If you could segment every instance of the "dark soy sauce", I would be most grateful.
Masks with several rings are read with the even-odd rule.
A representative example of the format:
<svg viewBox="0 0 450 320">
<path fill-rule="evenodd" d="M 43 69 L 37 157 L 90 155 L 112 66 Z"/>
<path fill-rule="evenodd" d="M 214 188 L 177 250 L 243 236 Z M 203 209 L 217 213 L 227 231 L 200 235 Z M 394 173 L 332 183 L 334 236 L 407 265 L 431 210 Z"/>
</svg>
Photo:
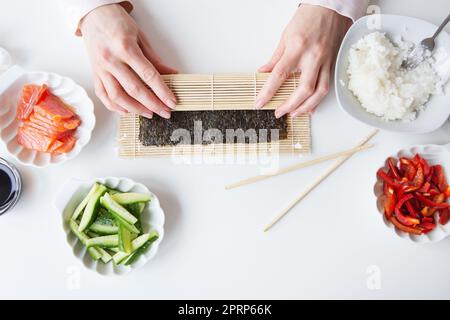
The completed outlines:
<svg viewBox="0 0 450 320">
<path fill-rule="evenodd" d="M 0 215 L 8 210 L 13 203 L 18 198 L 20 191 L 20 185 L 18 185 L 17 177 L 11 168 L 7 164 L 0 162 Z"/>
<path fill-rule="evenodd" d="M 13 178 L 9 172 L 11 170 L 5 166 L 1 164 L 0 165 L 0 206 L 6 204 L 11 197 L 11 195 L 13 191 Z"/>
</svg>

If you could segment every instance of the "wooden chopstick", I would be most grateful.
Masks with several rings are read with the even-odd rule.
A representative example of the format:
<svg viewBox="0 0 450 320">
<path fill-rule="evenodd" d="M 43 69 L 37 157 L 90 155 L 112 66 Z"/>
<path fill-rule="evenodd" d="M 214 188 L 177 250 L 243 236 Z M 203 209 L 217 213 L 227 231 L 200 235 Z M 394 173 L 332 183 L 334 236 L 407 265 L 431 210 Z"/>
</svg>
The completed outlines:
<svg viewBox="0 0 450 320">
<path fill-rule="evenodd" d="M 264 229 L 264 232 L 266 232 L 274 226 L 278 222 L 298 203 L 303 199 L 310 193 L 322 182 L 351 157 L 353 153 L 344 156 L 340 159 L 314 181 L 311 185 L 292 201 L 291 201 L 287 207 L 278 214 L 275 217 Z M 377 134 L 379 130 L 374 130 L 363 140 L 356 146 L 356 148 L 364 145 Z"/>
<path fill-rule="evenodd" d="M 225 186 L 225 189 L 228 190 L 236 188 L 250 184 L 276 176 L 277 176 L 297 170 L 317 164 L 330 160 L 349 155 L 353 155 L 354 153 L 368 149 L 373 147 L 373 144 L 364 144 L 364 145 L 356 147 L 339 152 L 327 155 L 311 160 L 292 165 L 284 168 L 279 169 L 273 173 L 262 175 L 253 176 Z"/>
</svg>

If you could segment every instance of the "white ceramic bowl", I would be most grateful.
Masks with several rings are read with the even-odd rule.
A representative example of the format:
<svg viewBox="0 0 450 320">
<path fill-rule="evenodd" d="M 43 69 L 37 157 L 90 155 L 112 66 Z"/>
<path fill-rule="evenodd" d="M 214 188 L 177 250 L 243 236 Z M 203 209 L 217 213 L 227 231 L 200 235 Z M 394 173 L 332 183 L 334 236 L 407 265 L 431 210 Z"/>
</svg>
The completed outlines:
<svg viewBox="0 0 450 320">
<path fill-rule="evenodd" d="M 377 199 L 377 208 L 386 226 L 394 231 L 399 237 L 418 243 L 436 242 L 441 240 L 450 235 L 450 222 L 445 225 L 437 224 L 435 229 L 427 234 L 421 235 L 413 235 L 402 231 L 397 228 L 388 220 L 386 218 L 384 214 L 384 205 L 385 197 L 383 193 L 383 183 L 380 178 L 377 177 L 377 181 L 374 187 L 374 192 Z M 418 153 L 432 165 L 441 164 L 444 168 L 448 180 L 450 180 L 450 144 L 446 145 L 423 145 L 413 146 L 407 149 L 400 150 L 397 154 L 392 156 L 393 158 L 398 159 L 401 157 L 406 157 L 410 158 Z M 382 168 L 388 170 L 386 162 Z M 438 219 L 438 213 L 436 213 L 434 218 Z"/>
<path fill-rule="evenodd" d="M 7 151 L 22 164 L 37 167 L 45 167 L 49 165 L 62 163 L 77 156 L 81 151 L 84 146 L 88 144 L 95 124 L 94 105 L 84 89 L 70 79 L 56 74 L 43 72 L 28 72 L 17 66 L 13 66 L 0 76 L 0 139 L 6 146 Z M 21 146 L 17 141 L 17 133 L 19 122 L 16 118 L 17 103 L 23 86 L 30 83 L 39 84 L 46 83 L 53 93 L 64 100 L 68 104 L 72 106 L 81 119 L 81 123 L 76 132 L 77 142 L 73 150 L 65 154 L 57 155 L 29 150 Z"/>
<path fill-rule="evenodd" d="M 347 74 L 348 64 L 348 54 L 351 46 L 367 34 L 377 31 L 384 32 L 390 37 L 394 39 L 399 36 L 408 41 L 418 43 L 423 39 L 432 35 L 438 27 L 426 21 L 414 18 L 402 16 L 380 14 L 382 15 L 372 15 L 361 18 L 352 26 L 346 35 L 341 45 L 336 64 L 335 77 L 335 84 L 337 99 L 339 104 L 345 112 L 354 118 L 373 127 L 391 131 L 410 133 L 424 133 L 433 131 L 439 128 L 443 125 L 450 115 L 450 82 L 447 83 L 444 89 L 446 93 L 445 95 L 433 95 L 426 105 L 425 111 L 419 112 L 417 119 L 411 122 L 395 121 L 387 122 L 376 116 L 367 112 L 361 107 L 360 103 L 350 91 L 348 88 L 348 78 Z M 434 52 L 441 51 L 438 57 L 442 57 L 439 65 L 448 72 L 450 65 L 448 58 L 450 54 L 450 37 L 444 30 L 436 40 L 436 48 Z M 381 29 L 374 29 L 373 26 L 378 20 L 381 24 Z M 442 52 L 448 53 L 446 57 Z"/>
<path fill-rule="evenodd" d="M 72 249 L 74 255 L 82 261 L 84 266 L 91 270 L 95 271 L 102 275 L 123 275 L 145 264 L 156 255 L 159 246 L 164 236 L 164 226 L 165 218 L 164 213 L 160 205 L 158 198 L 143 185 L 126 178 L 107 177 L 103 178 L 93 179 L 89 181 L 71 180 L 63 187 L 54 204 L 62 217 L 62 221 L 67 243 Z M 84 246 L 70 230 L 69 223 L 71 216 L 76 207 L 87 194 L 90 189 L 95 182 L 102 183 L 108 187 L 116 189 L 123 192 L 132 192 L 143 193 L 151 195 L 151 200 L 142 213 L 141 222 L 145 233 L 155 230 L 159 233 L 159 238 L 154 242 L 146 253 L 140 256 L 136 262 L 130 266 L 116 266 L 112 262 L 105 264 L 100 261 L 94 261 L 87 252 Z"/>
</svg>

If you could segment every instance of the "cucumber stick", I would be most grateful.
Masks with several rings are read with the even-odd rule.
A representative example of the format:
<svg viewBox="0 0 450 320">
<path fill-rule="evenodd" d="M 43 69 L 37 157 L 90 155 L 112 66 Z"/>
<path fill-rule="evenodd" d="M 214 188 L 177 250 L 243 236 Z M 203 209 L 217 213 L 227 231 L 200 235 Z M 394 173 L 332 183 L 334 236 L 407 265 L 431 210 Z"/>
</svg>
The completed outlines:
<svg viewBox="0 0 450 320">
<path fill-rule="evenodd" d="M 135 225 L 138 230 L 142 233 L 142 225 L 140 220 L 141 214 L 146 205 L 146 203 L 132 203 L 134 204 L 130 204 L 126 205 L 126 209 L 138 219 L 138 221 Z"/>
<path fill-rule="evenodd" d="M 134 203 L 126 205 L 127 210 L 131 213 L 136 217 L 139 217 L 142 212 L 144 211 L 146 205 L 147 204 L 142 202 L 140 203 Z"/>
<path fill-rule="evenodd" d="M 87 240 L 86 245 L 88 248 L 93 247 L 109 248 L 113 247 L 117 247 L 119 244 L 119 239 L 118 235 L 107 235 L 109 236 L 104 236 L 93 238 L 89 238 L 91 239 Z"/>
<path fill-rule="evenodd" d="M 87 231 L 87 233 L 86 233 L 90 239 L 91 238 L 100 237 L 100 235 L 96 233 L 91 231 Z"/>
<path fill-rule="evenodd" d="M 77 220 L 78 218 L 85 208 L 89 201 L 89 200 L 93 194 L 97 191 L 100 186 L 98 183 L 95 183 L 90 190 L 87 195 L 77 207 L 74 212 L 72 216 L 72 220 Z"/>
<path fill-rule="evenodd" d="M 89 238 L 87 235 L 82 232 L 79 231 L 79 227 L 77 223 L 73 220 L 70 220 L 70 221 L 69 225 L 71 230 L 79 240 L 80 240 L 83 245 L 86 245 Z"/>
<path fill-rule="evenodd" d="M 154 242 L 158 237 L 158 235 L 156 231 L 152 231 L 151 233 L 144 234 L 138 237 L 131 242 L 132 252 L 133 252 L 131 255 L 146 244 L 149 240 L 150 241 Z M 125 261 L 129 256 L 130 258 L 130 254 L 121 251 L 117 253 L 113 256 L 113 260 L 116 265 L 120 264 Z"/>
<path fill-rule="evenodd" d="M 120 192 L 121 191 L 119 191 L 115 189 L 108 188 L 108 191 L 107 192 L 111 195 L 113 195 Z"/>
<path fill-rule="evenodd" d="M 100 202 L 114 217 L 119 218 L 123 220 L 129 224 L 133 225 L 139 220 L 135 217 L 119 204 L 107 193 L 105 195 L 100 198 Z"/>
<path fill-rule="evenodd" d="M 98 189 L 96 190 L 90 198 L 84 210 L 79 227 L 79 231 L 83 231 L 87 229 L 91 223 L 95 220 L 99 203 L 99 201 L 102 196 L 106 191 L 106 187 L 102 185 L 99 185 Z"/>
<path fill-rule="evenodd" d="M 102 258 L 103 255 L 102 254 L 99 250 L 101 248 L 97 248 L 91 247 L 92 248 L 88 248 L 87 251 L 92 258 L 92 259 L 96 261 Z"/>
<path fill-rule="evenodd" d="M 124 252 L 129 254 L 130 253 L 132 252 L 132 246 L 131 242 L 132 242 L 131 236 L 131 232 L 127 229 L 121 224 L 119 222 L 119 249 Z"/>
<path fill-rule="evenodd" d="M 112 256 L 105 250 L 102 248 L 88 248 L 91 249 L 95 249 L 99 251 L 101 255 L 101 258 L 100 258 L 105 264 L 112 260 Z"/>
<path fill-rule="evenodd" d="M 117 234 L 119 231 L 119 227 L 112 225 L 106 225 L 94 222 L 89 228 L 89 230 L 90 230 L 97 233 L 101 235 L 110 235 Z"/>
<path fill-rule="evenodd" d="M 125 205 L 135 203 L 145 203 L 150 201 L 151 199 L 150 195 L 146 194 L 138 193 L 117 193 L 111 196 L 118 204 Z"/>
<path fill-rule="evenodd" d="M 158 235 L 156 232 L 144 245 L 132 253 L 127 259 L 122 262 L 124 265 L 128 266 L 132 264 L 143 254 L 144 254 L 151 245 L 152 243 L 158 239 Z"/>
<path fill-rule="evenodd" d="M 119 217 L 116 217 L 116 219 L 117 223 L 121 225 L 131 232 L 131 233 L 136 234 L 140 234 L 140 230 L 134 225 L 130 224 L 123 220 Z"/>
<path fill-rule="evenodd" d="M 69 224 L 70 224 L 70 228 L 71 230 L 83 244 L 83 245 L 87 245 L 88 241 L 90 240 L 88 236 L 82 232 L 78 231 L 79 227 L 75 221 L 71 220 Z M 100 259 L 103 256 L 101 252 L 96 248 L 92 247 L 87 249 L 88 254 L 92 257 L 92 259 L 96 261 Z"/>
</svg>

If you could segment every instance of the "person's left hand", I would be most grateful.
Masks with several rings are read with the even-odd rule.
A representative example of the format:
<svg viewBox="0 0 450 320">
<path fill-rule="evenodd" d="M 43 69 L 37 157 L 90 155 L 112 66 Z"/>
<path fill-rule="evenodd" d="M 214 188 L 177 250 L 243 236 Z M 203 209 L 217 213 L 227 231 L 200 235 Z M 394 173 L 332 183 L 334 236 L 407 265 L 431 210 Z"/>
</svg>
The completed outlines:
<svg viewBox="0 0 450 320">
<path fill-rule="evenodd" d="M 316 108 L 329 91 L 332 70 L 340 44 L 351 23 L 350 19 L 339 14 L 332 10 L 318 6 L 304 4 L 300 6 L 285 30 L 277 49 L 268 63 L 259 69 L 260 72 L 272 72 L 256 99 L 256 109 L 261 108 L 271 100 L 285 80 L 294 72 L 301 72 L 299 87 L 294 92 L 275 112 L 275 116 L 279 118 L 289 113 L 294 117 L 310 112 Z"/>
</svg>

